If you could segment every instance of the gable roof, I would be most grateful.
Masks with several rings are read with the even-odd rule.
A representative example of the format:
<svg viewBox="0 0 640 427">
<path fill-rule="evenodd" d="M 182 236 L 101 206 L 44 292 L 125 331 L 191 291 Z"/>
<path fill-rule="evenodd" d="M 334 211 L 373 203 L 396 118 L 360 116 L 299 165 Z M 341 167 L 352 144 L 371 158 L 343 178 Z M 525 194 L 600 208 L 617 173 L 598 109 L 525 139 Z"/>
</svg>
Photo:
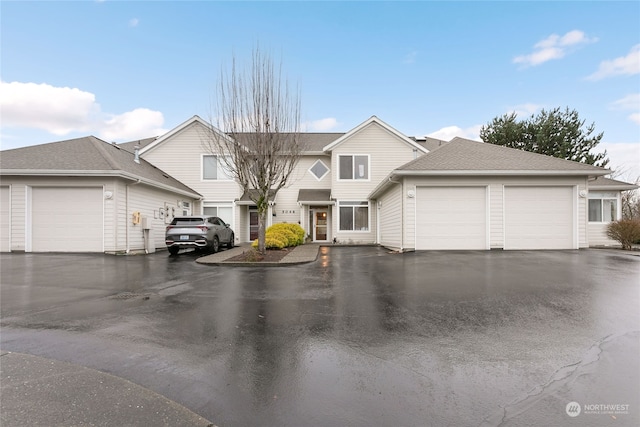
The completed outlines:
<svg viewBox="0 0 640 427">
<path fill-rule="evenodd" d="M 621 191 L 632 190 L 640 188 L 638 185 L 632 184 L 625 182 L 599 176 L 596 179 L 589 181 L 588 186 L 589 190 L 610 190 L 614 191 L 619 190 Z"/>
<path fill-rule="evenodd" d="M 494 175 L 563 176 L 600 176 L 610 174 L 610 170 L 586 164 L 492 144 L 456 137 L 451 141 L 428 153 L 397 168 L 370 193 L 369 198 L 374 199 L 397 181 L 393 181 L 394 177 L 411 176 L 461 176 Z"/>
<path fill-rule="evenodd" d="M 424 153 L 428 151 L 425 148 L 412 139 L 404 135 L 375 116 L 370 117 L 370 118 L 354 128 L 323 148 L 323 151 L 330 151 L 332 150 L 363 129 L 375 123 L 410 146 Z"/>
<path fill-rule="evenodd" d="M 0 175 L 83 176 L 119 176 L 127 179 L 140 180 L 150 185 L 179 192 L 190 197 L 199 198 L 200 194 L 164 172 L 142 158 L 137 164 L 132 153 L 121 148 L 117 145 L 111 144 L 93 136 L 8 150 L 0 152 Z"/>
<path fill-rule="evenodd" d="M 163 135 L 157 138 L 153 141 L 145 146 L 140 150 L 140 155 L 141 155 L 153 149 L 172 137 L 195 123 L 199 123 L 207 129 L 212 129 L 210 130 L 223 134 L 210 124 L 202 119 L 197 115 L 195 115 Z"/>
<path fill-rule="evenodd" d="M 396 173 L 409 175 L 422 174 L 427 175 L 452 173 L 459 174 L 513 174 L 558 175 L 605 175 L 611 173 L 609 170 L 595 166 L 502 146 L 465 139 L 457 137 L 437 149 L 418 158 L 396 169 Z"/>
</svg>

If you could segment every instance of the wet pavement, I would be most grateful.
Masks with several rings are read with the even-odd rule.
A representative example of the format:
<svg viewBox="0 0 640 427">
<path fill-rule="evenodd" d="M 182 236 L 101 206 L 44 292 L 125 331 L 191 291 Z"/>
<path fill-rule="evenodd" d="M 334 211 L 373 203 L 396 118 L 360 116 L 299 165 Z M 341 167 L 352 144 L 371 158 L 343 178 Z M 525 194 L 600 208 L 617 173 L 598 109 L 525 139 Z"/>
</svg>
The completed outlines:
<svg viewBox="0 0 640 427">
<path fill-rule="evenodd" d="M 322 247 L 317 262 L 273 268 L 216 266 L 195 264 L 196 254 L 132 256 L 0 254 L 1 306 L 0 348 L 80 365 L 124 378 L 172 400 L 220 426 L 511 425 L 640 425 L 640 257 L 610 250 L 482 252 L 427 252 L 393 254 L 380 247 Z M 571 401 L 582 405 L 578 417 L 567 416 L 566 407 Z"/>
</svg>

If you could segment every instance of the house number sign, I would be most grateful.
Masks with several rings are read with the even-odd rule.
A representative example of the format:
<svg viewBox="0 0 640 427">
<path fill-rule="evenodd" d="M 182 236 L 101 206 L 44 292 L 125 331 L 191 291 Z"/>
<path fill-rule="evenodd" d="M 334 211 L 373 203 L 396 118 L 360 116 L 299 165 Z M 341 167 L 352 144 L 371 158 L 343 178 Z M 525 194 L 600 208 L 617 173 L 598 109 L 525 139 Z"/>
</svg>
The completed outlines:
<svg viewBox="0 0 640 427">
<path fill-rule="evenodd" d="M 297 212 L 294 210 L 282 210 L 282 214 L 294 214 Z"/>
</svg>

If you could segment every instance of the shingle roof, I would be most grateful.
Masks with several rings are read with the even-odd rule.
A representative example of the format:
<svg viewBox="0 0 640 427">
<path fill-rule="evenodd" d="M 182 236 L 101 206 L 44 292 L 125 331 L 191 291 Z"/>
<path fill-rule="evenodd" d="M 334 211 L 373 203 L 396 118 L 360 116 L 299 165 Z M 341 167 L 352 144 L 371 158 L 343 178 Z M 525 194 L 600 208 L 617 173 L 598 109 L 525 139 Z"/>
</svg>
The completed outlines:
<svg viewBox="0 0 640 427">
<path fill-rule="evenodd" d="M 428 151 L 432 151 L 448 143 L 448 141 L 438 139 L 430 137 L 419 138 L 413 137 L 409 137 L 412 139 L 418 144 L 427 149 Z"/>
<path fill-rule="evenodd" d="M 152 137 L 143 139 L 140 140 L 132 141 L 121 143 L 118 144 L 118 146 L 125 149 L 125 150 L 133 153 L 136 145 L 139 145 L 141 149 L 145 147 L 159 138 L 157 137 Z"/>
<path fill-rule="evenodd" d="M 459 138 L 454 138 L 452 141 L 398 168 L 397 171 L 466 171 L 489 172 L 493 171 L 506 172 L 520 171 L 527 172 L 557 172 L 580 173 L 598 175 L 609 173 L 606 169 L 590 165 L 557 158 L 496 145 Z"/>
<path fill-rule="evenodd" d="M 589 189 L 594 190 L 631 190 L 635 189 L 640 188 L 639 186 L 625 182 L 599 176 L 595 180 L 589 181 Z"/>
<path fill-rule="evenodd" d="M 134 154 L 115 145 L 108 143 L 93 136 L 2 151 L 0 153 L 0 173 L 7 175 L 19 173 L 27 173 L 58 174 L 66 172 L 93 175 L 109 175 L 121 173 L 141 178 L 157 184 L 197 195 L 198 193 L 141 158 L 139 163 L 134 162 Z"/>
<path fill-rule="evenodd" d="M 344 135 L 344 133 L 305 133 L 299 133 L 300 142 L 305 145 L 305 152 L 322 152 L 323 148 Z M 244 134 L 240 133 L 242 134 L 237 134 L 236 140 L 241 143 L 243 143 L 243 137 L 248 134 Z"/>
<path fill-rule="evenodd" d="M 331 189 L 300 189 L 298 195 L 297 202 L 322 202 L 327 203 L 331 201 Z"/>
</svg>

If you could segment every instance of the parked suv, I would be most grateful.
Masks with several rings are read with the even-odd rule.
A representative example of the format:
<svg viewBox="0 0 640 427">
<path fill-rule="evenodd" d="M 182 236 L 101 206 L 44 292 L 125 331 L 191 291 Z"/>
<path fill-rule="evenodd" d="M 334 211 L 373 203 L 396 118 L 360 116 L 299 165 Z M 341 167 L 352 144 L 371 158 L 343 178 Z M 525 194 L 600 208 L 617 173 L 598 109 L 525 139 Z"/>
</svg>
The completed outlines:
<svg viewBox="0 0 640 427">
<path fill-rule="evenodd" d="M 180 217 L 175 217 L 171 223 L 166 228 L 165 242 L 170 253 L 174 255 L 178 253 L 180 249 L 190 247 L 207 250 L 214 253 L 220 249 L 220 245 L 224 244 L 229 248 L 233 248 L 235 236 L 233 230 L 224 221 L 217 217 L 209 216 L 184 216 Z"/>
</svg>

